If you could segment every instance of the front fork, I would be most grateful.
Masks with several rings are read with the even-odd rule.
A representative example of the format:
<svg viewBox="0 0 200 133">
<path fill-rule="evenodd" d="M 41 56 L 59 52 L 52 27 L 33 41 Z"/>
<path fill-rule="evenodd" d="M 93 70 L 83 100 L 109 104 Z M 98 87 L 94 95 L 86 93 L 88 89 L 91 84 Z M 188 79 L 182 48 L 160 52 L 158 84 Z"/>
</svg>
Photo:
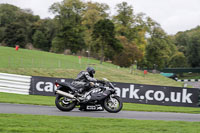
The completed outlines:
<svg viewBox="0 0 200 133">
<path fill-rule="evenodd" d="M 112 95 L 114 94 L 110 95 L 110 99 L 113 104 L 114 102 L 114 98 L 113 100 L 114 95 Z"/>
<path fill-rule="evenodd" d="M 118 97 L 118 95 L 116 94 L 112 94 L 109 96 L 112 103 L 115 104 L 115 102 L 113 98 L 114 97 Z"/>
</svg>

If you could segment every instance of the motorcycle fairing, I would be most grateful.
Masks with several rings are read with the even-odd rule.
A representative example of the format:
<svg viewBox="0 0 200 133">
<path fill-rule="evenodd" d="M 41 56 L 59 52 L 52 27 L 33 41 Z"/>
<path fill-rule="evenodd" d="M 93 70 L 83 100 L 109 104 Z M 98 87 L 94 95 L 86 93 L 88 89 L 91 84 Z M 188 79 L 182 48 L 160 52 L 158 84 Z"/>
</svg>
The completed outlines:
<svg viewBox="0 0 200 133">
<path fill-rule="evenodd" d="M 91 93 L 91 97 L 90 101 L 97 101 L 95 100 L 100 101 L 104 99 L 109 95 L 110 95 L 111 92 L 108 90 L 105 91 L 100 93 L 99 92 L 93 93 Z"/>
</svg>

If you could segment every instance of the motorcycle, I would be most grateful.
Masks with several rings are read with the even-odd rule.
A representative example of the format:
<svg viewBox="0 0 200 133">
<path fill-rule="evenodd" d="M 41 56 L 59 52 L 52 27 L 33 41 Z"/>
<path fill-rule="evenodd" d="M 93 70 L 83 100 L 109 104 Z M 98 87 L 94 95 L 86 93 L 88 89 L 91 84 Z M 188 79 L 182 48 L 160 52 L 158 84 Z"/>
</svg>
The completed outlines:
<svg viewBox="0 0 200 133">
<path fill-rule="evenodd" d="M 118 95 L 117 97 L 116 91 L 114 88 L 113 84 L 110 82 L 105 78 L 104 79 L 103 77 L 104 81 L 93 83 L 95 82 L 89 82 L 90 90 L 86 92 L 81 95 L 76 95 L 78 88 L 73 87 L 71 84 L 72 83 L 55 82 L 56 87 L 57 85 L 57 89 L 55 92 L 56 95 L 55 104 L 58 109 L 62 111 L 69 111 L 73 110 L 76 106 L 80 106 L 79 110 L 84 111 L 103 111 L 104 109 L 109 112 L 112 113 L 116 113 L 120 111 L 122 109 L 123 105 L 121 98 Z"/>
</svg>

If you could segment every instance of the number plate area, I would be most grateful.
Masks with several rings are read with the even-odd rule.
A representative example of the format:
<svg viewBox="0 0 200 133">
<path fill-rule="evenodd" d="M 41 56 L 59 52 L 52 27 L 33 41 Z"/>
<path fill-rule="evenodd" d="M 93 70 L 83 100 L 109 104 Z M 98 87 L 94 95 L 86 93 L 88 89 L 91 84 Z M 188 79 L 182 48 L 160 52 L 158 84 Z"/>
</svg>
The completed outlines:
<svg viewBox="0 0 200 133">
<path fill-rule="evenodd" d="M 84 107 L 84 111 L 103 111 L 105 109 L 99 104 L 95 105 L 85 105 Z"/>
</svg>

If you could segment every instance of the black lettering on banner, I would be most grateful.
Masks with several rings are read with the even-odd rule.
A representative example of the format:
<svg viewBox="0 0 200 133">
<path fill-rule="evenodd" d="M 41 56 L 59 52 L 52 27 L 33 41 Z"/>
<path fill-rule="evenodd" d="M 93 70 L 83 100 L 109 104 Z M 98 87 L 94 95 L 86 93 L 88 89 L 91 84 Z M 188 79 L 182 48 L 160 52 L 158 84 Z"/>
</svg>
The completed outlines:
<svg viewBox="0 0 200 133">
<path fill-rule="evenodd" d="M 117 92 L 117 95 L 121 97 L 124 102 L 135 103 L 150 104 L 161 105 L 180 106 L 184 106 L 195 107 L 199 106 L 198 99 L 198 98 L 200 94 L 200 90 L 195 88 L 185 88 L 177 87 L 161 86 L 147 85 L 128 83 L 122 83 L 117 82 L 113 83 Z M 31 86 L 31 90 L 30 94 L 37 95 L 54 96 L 55 94 L 54 93 L 56 89 L 57 89 L 55 85 L 54 86 L 55 81 L 66 82 L 70 82 L 74 79 L 55 78 L 43 77 L 38 77 L 34 76 L 32 77 Z"/>
</svg>

